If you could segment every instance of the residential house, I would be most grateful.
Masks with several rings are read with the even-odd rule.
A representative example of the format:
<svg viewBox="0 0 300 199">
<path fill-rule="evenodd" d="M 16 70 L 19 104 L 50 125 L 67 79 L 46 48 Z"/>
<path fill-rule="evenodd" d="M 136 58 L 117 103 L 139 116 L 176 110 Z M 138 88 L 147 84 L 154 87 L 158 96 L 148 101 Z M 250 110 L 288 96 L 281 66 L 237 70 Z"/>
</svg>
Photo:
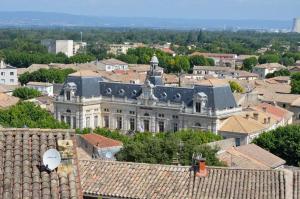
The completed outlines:
<svg viewBox="0 0 300 199">
<path fill-rule="evenodd" d="M 98 61 L 95 62 L 96 66 L 97 64 L 98 70 L 108 71 L 111 72 L 109 71 L 120 70 L 128 70 L 128 64 L 125 62 L 112 58 L 111 59 L 107 59 Z"/>
<path fill-rule="evenodd" d="M 80 50 L 85 49 L 87 45 L 87 43 L 85 42 L 79 41 L 81 42 L 76 42 L 72 40 L 58 40 L 46 39 L 41 41 L 41 45 L 45 46 L 47 49 L 49 53 L 53 53 L 57 54 L 59 53 L 63 53 L 67 56 L 70 57 L 77 54 L 79 51 Z"/>
<path fill-rule="evenodd" d="M 209 53 L 195 52 L 190 55 L 191 56 L 198 55 L 213 59 L 215 63 L 215 66 L 227 67 L 231 67 L 235 68 L 235 63 L 238 57 L 236 54 L 229 54 L 213 53 Z"/>
<path fill-rule="evenodd" d="M 261 79 L 265 78 L 267 74 L 272 73 L 276 71 L 278 71 L 282 69 L 285 69 L 286 67 L 280 64 L 276 63 L 268 63 L 264 64 L 261 64 L 254 67 L 252 72 L 258 74 Z"/>
<path fill-rule="evenodd" d="M 34 89 L 40 91 L 43 95 L 52 96 L 53 96 L 53 85 L 52 83 L 44 82 L 28 82 L 26 85 L 26 87 Z"/>
<path fill-rule="evenodd" d="M 9 65 L 5 64 L 3 60 L 1 60 L 0 65 L 0 84 L 9 85 L 18 85 L 17 68 L 13 67 Z"/>
<path fill-rule="evenodd" d="M 220 160 L 226 163 L 230 168 L 251 169 L 276 169 L 283 168 L 283 166 L 286 162 L 282 159 L 278 157 L 258 146 L 254 144 L 248 144 L 243 146 L 233 147 L 229 148 L 222 152 L 217 155 L 219 159 Z"/>
<path fill-rule="evenodd" d="M 78 142 L 78 146 L 84 150 L 88 153 L 90 157 L 99 159 L 108 160 L 115 160 L 115 155 L 121 150 L 123 146 L 122 142 L 105 137 L 104 136 L 93 133 L 89 133 L 89 134 L 80 135 L 77 140 Z"/>
<path fill-rule="evenodd" d="M 145 45 L 141 43 L 130 43 L 126 42 L 122 44 L 111 44 L 109 45 L 109 49 L 108 53 L 115 55 L 127 54 L 127 51 L 131 48 L 133 48 L 144 47 Z"/>
</svg>

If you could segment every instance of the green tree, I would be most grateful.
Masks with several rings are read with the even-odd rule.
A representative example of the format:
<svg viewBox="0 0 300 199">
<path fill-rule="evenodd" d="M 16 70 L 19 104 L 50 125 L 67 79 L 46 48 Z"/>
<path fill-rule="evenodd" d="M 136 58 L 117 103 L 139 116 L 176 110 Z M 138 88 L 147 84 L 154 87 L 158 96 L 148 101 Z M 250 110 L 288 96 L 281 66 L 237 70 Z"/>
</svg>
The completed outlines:
<svg viewBox="0 0 300 199">
<path fill-rule="evenodd" d="M 249 57 L 251 58 L 247 58 L 243 60 L 243 70 L 250 71 L 252 71 L 253 67 L 257 65 L 258 63 L 258 61 L 256 57 Z"/>
<path fill-rule="evenodd" d="M 279 76 L 290 76 L 290 71 L 287 69 L 281 69 L 281 70 L 273 72 L 274 73 L 268 73 L 266 76 L 266 78 L 271 78 Z"/>
<path fill-rule="evenodd" d="M 232 92 L 243 93 L 244 91 L 244 89 L 241 85 L 234 81 L 229 81 L 229 82 Z"/>
<path fill-rule="evenodd" d="M 291 93 L 294 94 L 300 94 L 300 72 L 298 72 L 293 74 L 292 73 L 291 80 Z"/>
<path fill-rule="evenodd" d="M 190 65 L 193 66 L 209 66 L 210 64 L 208 60 L 208 58 L 207 60 L 204 56 L 198 55 L 193 55 L 195 56 L 191 56 L 189 59 L 190 61 Z"/>
<path fill-rule="evenodd" d="M 189 72 L 190 67 L 190 63 L 188 57 L 186 56 L 176 56 L 175 58 L 174 71 L 172 72 L 180 72 L 182 70 L 187 72 L 188 70 Z"/>
<path fill-rule="evenodd" d="M 14 90 L 12 95 L 21 99 L 24 100 L 30 99 L 41 96 L 43 94 L 37 90 L 32 88 L 22 87 L 20 88 L 18 88 Z"/>
<path fill-rule="evenodd" d="M 64 129 L 68 128 L 68 125 L 64 123 L 61 123 L 55 119 L 54 119 L 52 115 L 45 110 L 34 104 L 30 102 L 21 102 L 16 105 L 13 106 L 8 109 L 2 110 L 0 110 L 0 124 L 5 127 L 9 127 L 22 128 L 26 126 L 30 128 L 43 128 L 60 129 L 58 128 Z"/>
<path fill-rule="evenodd" d="M 149 133 L 137 133 L 132 136 L 126 136 L 119 133 L 115 131 L 111 131 L 104 129 L 96 129 L 94 132 L 110 138 L 119 140 L 123 142 L 123 148 L 117 155 L 117 159 L 121 161 L 143 162 L 146 163 L 172 164 L 174 159 L 178 159 L 179 163 L 183 165 L 190 165 L 193 153 L 201 153 L 207 160 L 208 165 L 213 165 L 218 166 L 225 165 L 216 158 L 217 149 L 213 149 L 207 146 L 203 146 L 203 144 L 221 139 L 221 137 L 212 133 L 199 131 L 187 130 L 181 131 L 174 133 L 159 133 L 155 134 Z"/>
<path fill-rule="evenodd" d="M 260 64 L 271 63 L 278 63 L 280 60 L 280 56 L 276 54 L 263 54 L 265 55 L 261 55 L 258 60 L 258 61 Z"/>
<path fill-rule="evenodd" d="M 262 134 L 252 142 L 256 144 L 261 147 L 282 158 L 286 161 L 288 165 L 299 166 L 300 166 L 300 126 L 298 125 L 289 125 L 284 127 L 280 127 L 274 130 L 266 132 Z"/>
</svg>

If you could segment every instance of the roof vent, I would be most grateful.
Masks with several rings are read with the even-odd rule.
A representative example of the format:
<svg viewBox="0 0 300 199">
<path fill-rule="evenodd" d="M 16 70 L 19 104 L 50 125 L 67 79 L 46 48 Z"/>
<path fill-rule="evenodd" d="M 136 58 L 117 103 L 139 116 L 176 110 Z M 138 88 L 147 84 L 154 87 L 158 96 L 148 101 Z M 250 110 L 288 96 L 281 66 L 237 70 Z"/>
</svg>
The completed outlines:
<svg viewBox="0 0 300 199">
<path fill-rule="evenodd" d="M 133 89 L 132 94 L 134 97 L 137 93 L 137 91 L 135 90 L 134 91 Z"/>
</svg>

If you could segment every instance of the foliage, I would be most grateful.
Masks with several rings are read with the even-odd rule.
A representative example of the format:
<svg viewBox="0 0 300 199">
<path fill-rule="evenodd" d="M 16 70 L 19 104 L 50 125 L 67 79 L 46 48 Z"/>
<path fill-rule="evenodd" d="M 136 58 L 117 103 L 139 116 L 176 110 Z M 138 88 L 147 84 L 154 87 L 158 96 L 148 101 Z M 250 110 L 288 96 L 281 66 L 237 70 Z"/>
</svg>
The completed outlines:
<svg viewBox="0 0 300 199">
<path fill-rule="evenodd" d="M 243 60 L 243 70 L 250 71 L 252 71 L 253 67 L 257 65 L 258 63 L 258 61 L 256 57 L 249 57 L 251 58 L 247 58 Z"/>
<path fill-rule="evenodd" d="M 5 127 L 11 127 L 22 128 L 26 126 L 30 128 L 49 128 L 54 129 L 59 128 L 64 129 L 68 128 L 68 125 L 64 123 L 61 123 L 55 119 L 54 119 L 52 115 L 45 110 L 34 104 L 30 102 L 21 102 L 13 106 L 8 109 L 2 110 L 0 110 L 0 124 Z"/>
<path fill-rule="evenodd" d="M 252 142 L 256 144 L 261 147 L 282 158 L 286 161 L 288 165 L 299 166 L 300 166 L 300 126 L 298 125 L 289 125 L 284 127 L 280 127 L 274 130 L 266 132 L 262 134 Z"/>
<path fill-rule="evenodd" d="M 194 55 L 195 56 L 191 56 L 189 59 L 191 67 L 192 66 L 214 66 L 214 61 L 213 59 L 205 58 L 204 56 Z"/>
<path fill-rule="evenodd" d="M 263 54 L 265 55 L 261 55 L 258 60 L 258 61 L 260 64 L 271 63 L 278 63 L 280 60 L 280 56 L 276 54 Z"/>
<path fill-rule="evenodd" d="M 123 135 L 115 131 L 111 131 L 104 129 L 96 129 L 95 132 L 104 136 L 114 139 L 122 141 L 125 147 L 117 154 L 117 159 L 120 161 L 127 161 L 149 163 L 172 164 L 174 159 L 178 159 L 179 163 L 183 165 L 190 165 L 193 153 L 201 153 L 207 160 L 208 165 L 223 165 L 215 156 L 217 149 L 213 149 L 207 146 L 201 146 L 202 144 L 222 139 L 221 137 L 212 133 L 206 132 L 189 130 L 185 130 L 174 133 L 155 133 L 157 134 L 149 133 L 137 133 L 133 136 L 129 136 Z"/>
<path fill-rule="evenodd" d="M 26 87 L 20 87 L 22 88 L 18 88 L 14 90 L 12 95 L 21 99 L 24 100 L 30 99 L 41 96 L 42 94 L 41 92 L 35 89 Z"/>
<path fill-rule="evenodd" d="M 69 74 L 76 72 L 75 71 L 75 70 L 69 68 L 65 69 L 60 69 L 53 68 L 49 69 L 40 69 L 31 73 L 27 72 L 24 73 L 19 76 L 19 82 L 23 85 L 29 82 L 30 81 L 44 82 L 48 82 L 63 83 Z"/>
<path fill-rule="evenodd" d="M 292 73 L 291 80 L 291 93 L 294 94 L 300 94 L 300 72 L 298 72 L 293 74 Z"/>
<path fill-rule="evenodd" d="M 92 61 L 96 59 L 95 58 L 93 55 L 85 54 L 77 54 L 69 58 L 68 63 L 87 63 Z"/>
<path fill-rule="evenodd" d="M 244 89 L 241 85 L 234 81 L 229 81 L 229 82 L 232 92 L 243 93 L 244 91 Z"/>
<path fill-rule="evenodd" d="M 266 78 L 271 78 L 279 76 L 290 76 L 290 71 L 287 69 L 282 69 L 278 71 L 274 71 L 273 73 L 268 73 L 266 76 Z"/>
</svg>

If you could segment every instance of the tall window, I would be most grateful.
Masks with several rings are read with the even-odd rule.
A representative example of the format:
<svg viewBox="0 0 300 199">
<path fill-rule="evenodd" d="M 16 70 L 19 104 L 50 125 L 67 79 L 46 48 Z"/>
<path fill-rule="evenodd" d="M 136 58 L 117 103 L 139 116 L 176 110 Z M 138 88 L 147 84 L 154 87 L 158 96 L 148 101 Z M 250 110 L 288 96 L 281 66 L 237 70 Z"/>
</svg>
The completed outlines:
<svg viewBox="0 0 300 199">
<path fill-rule="evenodd" d="M 68 92 L 67 90 L 66 95 L 67 100 L 70 100 L 71 98 L 71 94 L 69 90 Z"/>
<path fill-rule="evenodd" d="M 104 126 L 105 128 L 109 128 L 109 116 L 104 116 Z"/>
<path fill-rule="evenodd" d="M 94 128 L 97 128 L 98 126 L 98 116 L 94 116 Z"/>
<path fill-rule="evenodd" d="M 130 130 L 134 131 L 135 129 L 135 119 L 134 118 L 130 118 Z"/>
<path fill-rule="evenodd" d="M 174 123 L 173 126 L 173 131 L 176 132 L 178 131 L 178 123 Z"/>
<path fill-rule="evenodd" d="M 120 129 L 118 130 L 122 129 L 122 117 L 117 117 L 117 129 Z"/>
<path fill-rule="evenodd" d="M 69 125 L 71 125 L 71 117 L 70 116 L 66 116 L 66 123 Z"/>
<path fill-rule="evenodd" d="M 86 127 L 89 128 L 90 126 L 90 117 L 86 117 Z"/>
<path fill-rule="evenodd" d="M 201 103 L 200 102 L 196 102 L 196 112 L 200 113 L 201 111 Z"/>
<path fill-rule="evenodd" d="M 149 120 L 144 120 L 144 132 L 149 132 L 150 130 Z"/>
<path fill-rule="evenodd" d="M 76 129 L 76 117 L 73 117 L 73 129 Z"/>
<path fill-rule="evenodd" d="M 164 132 L 164 122 L 163 121 L 159 121 L 159 132 Z"/>
<path fill-rule="evenodd" d="M 63 121 L 64 123 L 64 116 L 62 114 L 60 119 L 62 123 Z"/>
</svg>

